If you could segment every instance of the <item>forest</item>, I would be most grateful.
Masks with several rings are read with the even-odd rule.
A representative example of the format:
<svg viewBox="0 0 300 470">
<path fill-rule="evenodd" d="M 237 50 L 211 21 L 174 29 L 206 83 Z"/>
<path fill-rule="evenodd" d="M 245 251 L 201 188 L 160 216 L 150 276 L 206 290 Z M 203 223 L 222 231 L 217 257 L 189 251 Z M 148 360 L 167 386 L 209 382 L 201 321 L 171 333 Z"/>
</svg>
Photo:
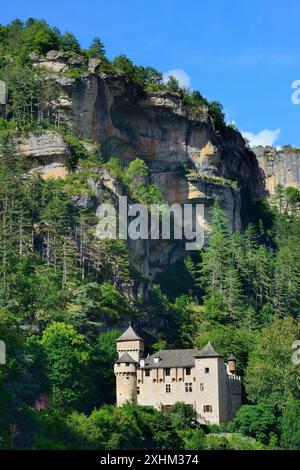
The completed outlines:
<svg viewBox="0 0 300 470">
<path fill-rule="evenodd" d="M 83 50 L 73 35 L 50 27 L 45 21 L 29 19 L 25 24 L 18 20 L 0 28 L 0 79 L 7 83 L 8 101 L 0 121 L 0 339 L 6 343 L 7 363 L 0 366 L 0 449 L 250 449 L 300 449 L 300 366 L 292 361 L 293 343 L 300 338 L 300 193 L 296 188 L 278 186 L 274 194 L 252 205 L 244 217 L 242 230 L 231 233 L 219 200 L 215 200 L 212 212 L 211 234 L 204 248 L 178 261 L 159 274 L 145 296 L 138 295 L 134 288 L 141 276 L 130 260 L 128 247 L 123 240 L 95 240 L 93 236 L 97 222 L 94 212 L 74 204 L 74 194 L 89 194 L 86 178 L 97 177 L 99 167 L 109 172 L 123 185 L 129 196 L 145 204 L 161 201 L 158 186 L 133 182 L 148 171 L 147 164 L 136 155 L 124 170 L 115 154 L 105 160 L 97 146 L 90 152 L 63 120 L 54 101 L 58 91 L 55 81 L 45 79 L 45 71 L 30 67 L 32 53 L 44 54 L 53 49 L 82 56 L 82 68 L 67 72 L 76 77 L 85 71 L 85 60 L 90 57 L 101 59 L 101 69 L 107 73 L 117 71 L 146 89 L 166 89 L 180 94 L 184 105 L 190 107 L 207 106 L 217 129 L 226 126 L 221 104 L 207 100 L 197 91 L 184 90 L 173 77 L 164 85 L 161 73 L 152 68 L 136 66 L 124 55 L 109 61 L 101 40 L 95 37 L 88 50 Z M 129 403 L 121 408 L 115 406 L 115 380 L 112 366 L 116 358 L 115 341 L 129 321 L 148 331 L 148 351 L 177 348 L 201 348 L 211 341 L 215 348 L 227 358 L 234 350 L 243 384 L 243 404 L 233 421 L 226 426 L 206 426 L 195 424 L 195 414 L 180 402 L 167 413 Z M 68 163 L 70 172 L 66 179 L 44 179 L 16 149 L 16 137 L 42 129 L 54 129 L 62 134 L 73 152 Z"/>
</svg>

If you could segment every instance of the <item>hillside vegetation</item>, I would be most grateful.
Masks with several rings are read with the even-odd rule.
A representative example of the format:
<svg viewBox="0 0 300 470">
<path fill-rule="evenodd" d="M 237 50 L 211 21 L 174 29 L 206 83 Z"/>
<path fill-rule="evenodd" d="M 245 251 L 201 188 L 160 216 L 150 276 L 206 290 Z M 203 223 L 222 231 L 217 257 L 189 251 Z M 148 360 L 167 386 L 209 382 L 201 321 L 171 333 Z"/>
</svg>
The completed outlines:
<svg viewBox="0 0 300 470">
<path fill-rule="evenodd" d="M 136 285 L 141 282 L 141 274 L 130 261 L 128 245 L 120 240 L 97 240 L 94 236 L 97 220 L 93 211 L 76 204 L 76 196 L 90 196 L 92 190 L 87 181 L 105 170 L 122 186 L 130 199 L 147 204 L 162 201 L 158 186 L 143 183 L 149 169 L 143 160 L 136 158 L 124 168 L 115 154 L 105 162 L 95 142 L 92 152 L 61 119 L 57 103 L 59 91 L 55 80 L 48 79 L 46 70 L 31 67 L 32 54 L 45 54 L 53 49 L 81 58 L 80 66 L 67 71 L 77 78 L 85 72 L 88 58 L 99 59 L 101 72 L 108 74 L 123 74 L 128 82 L 138 83 L 143 90 L 164 90 L 179 94 L 184 106 L 192 110 L 206 106 L 216 129 L 225 127 L 222 105 L 207 101 L 199 92 L 181 89 L 174 77 L 164 84 L 161 73 L 150 67 L 137 66 L 127 57 L 121 56 L 109 61 L 100 38 L 95 38 L 87 50 L 83 50 L 74 36 L 50 27 L 43 21 L 30 19 L 24 24 L 18 20 L 0 28 L 0 78 L 7 84 L 8 104 L 2 111 L 0 124 L 0 337 L 7 344 L 7 364 L 0 367 L 0 448 L 65 449 L 79 448 L 90 449 L 254 449 L 273 448 L 300 449 L 300 367 L 292 362 L 292 343 L 300 338 L 300 221 L 299 217 L 300 195 L 296 189 L 278 187 L 273 197 L 250 206 L 247 226 L 231 234 L 219 201 L 215 200 L 211 224 L 212 233 L 204 249 L 176 262 L 161 273 L 143 296 L 137 294 Z M 121 408 L 115 408 L 113 364 L 116 357 L 115 340 L 129 320 L 143 328 L 146 333 L 150 352 L 162 348 L 201 348 L 210 340 L 225 359 L 234 351 L 244 383 L 244 405 L 227 429 L 203 428 L 194 424 L 194 416 L 180 403 L 168 414 L 129 404 Z M 68 166 L 70 173 L 64 180 L 44 179 L 16 148 L 16 138 L 27 133 L 54 128 L 63 135 L 71 150 Z M 112 195 L 107 191 L 107 201 Z"/>
</svg>

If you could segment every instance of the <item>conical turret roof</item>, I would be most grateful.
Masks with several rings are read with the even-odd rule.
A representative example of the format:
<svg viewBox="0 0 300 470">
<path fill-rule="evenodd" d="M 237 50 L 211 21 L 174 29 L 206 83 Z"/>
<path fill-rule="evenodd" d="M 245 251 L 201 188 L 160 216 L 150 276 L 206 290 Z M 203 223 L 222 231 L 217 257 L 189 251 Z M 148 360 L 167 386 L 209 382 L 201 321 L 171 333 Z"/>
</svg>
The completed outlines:
<svg viewBox="0 0 300 470">
<path fill-rule="evenodd" d="M 236 361 L 236 357 L 232 354 L 231 354 L 228 359 L 228 360 L 235 361 Z"/>
<path fill-rule="evenodd" d="M 122 341 L 140 340 L 143 339 L 139 337 L 134 330 L 131 325 L 130 325 L 120 337 L 116 340 L 117 342 Z"/>
<path fill-rule="evenodd" d="M 200 351 L 193 356 L 195 357 L 222 357 L 222 355 L 215 351 L 210 341 L 209 342 L 209 343 Z"/>
<path fill-rule="evenodd" d="M 114 363 L 132 363 L 136 364 L 138 362 L 136 361 L 126 352 Z"/>
</svg>

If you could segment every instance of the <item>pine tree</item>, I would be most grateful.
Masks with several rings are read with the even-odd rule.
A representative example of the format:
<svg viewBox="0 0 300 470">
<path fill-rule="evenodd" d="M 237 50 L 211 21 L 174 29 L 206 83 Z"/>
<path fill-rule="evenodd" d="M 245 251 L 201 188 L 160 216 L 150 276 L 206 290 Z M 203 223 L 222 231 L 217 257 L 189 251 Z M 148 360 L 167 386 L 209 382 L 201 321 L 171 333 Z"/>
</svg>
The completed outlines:
<svg viewBox="0 0 300 470">
<path fill-rule="evenodd" d="M 245 304 L 245 300 L 241 280 L 237 268 L 233 266 L 226 271 L 225 276 L 225 297 L 226 313 L 229 321 L 239 321 L 242 317 L 244 312 Z"/>
<path fill-rule="evenodd" d="M 276 311 L 282 315 L 291 315 L 299 319 L 300 317 L 300 259 L 299 248 L 293 244 L 288 244 L 288 245 L 281 247 L 277 255 L 275 263 L 275 282 L 274 306 Z"/>
</svg>

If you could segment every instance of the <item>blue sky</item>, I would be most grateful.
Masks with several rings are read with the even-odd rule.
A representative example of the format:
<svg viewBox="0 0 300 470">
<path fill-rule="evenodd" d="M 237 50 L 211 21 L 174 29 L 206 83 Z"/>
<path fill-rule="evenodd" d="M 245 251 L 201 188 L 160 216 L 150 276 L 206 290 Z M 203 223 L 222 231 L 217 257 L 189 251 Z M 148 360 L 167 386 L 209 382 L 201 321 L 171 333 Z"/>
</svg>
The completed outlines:
<svg viewBox="0 0 300 470">
<path fill-rule="evenodd" d="M 199 89 L 205 97 L 223 102 L 228 121 L 235 121 L 240 129 L 257 142 L 295 145 L 300 147 L 300 134 L 299 129 L 300 105 L 291 104 L 292 82 L 300 78 L 299 25 L 300 17 L 300 0 L 104 0 L 52 0 L 48 2 L 33 0 L 1 0 L 1 23 L 5 24 L 17 17 L 24 21 L 29 17 L 43 18 L 52 26 L 58 26 L 62 31 L 69 30 L 75 34 L 83 47 L 87 47 L 93 36 L 100 36 L 105 44 L 109 58 L 126 53 L 136 64 L 153 66 L 163 72 L 180 69 L 178 77 L 189 81 L 192 88 Z"/>
</svg>

